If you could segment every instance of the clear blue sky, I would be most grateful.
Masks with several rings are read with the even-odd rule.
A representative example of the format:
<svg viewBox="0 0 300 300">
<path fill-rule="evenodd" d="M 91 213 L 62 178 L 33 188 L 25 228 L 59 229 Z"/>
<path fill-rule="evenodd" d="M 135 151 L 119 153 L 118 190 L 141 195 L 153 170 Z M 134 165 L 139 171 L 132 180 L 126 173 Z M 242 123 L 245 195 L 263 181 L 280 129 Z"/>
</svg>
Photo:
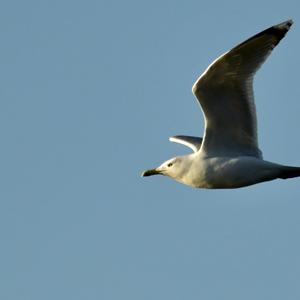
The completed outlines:
<svg viewBox="0 0 300 300">
<path fill-rule="evenodd" d="M 272 25 L 290 18 L 296 23 L 257 75 L 255 89 L 259 126 L 259 140 L 265 159 L 300 166 L 300 112 L 299 58 L 300 48 L 300 1 L 179 1 L 57 1 L 29 1 L 2 1 L 0 5 L 0 70 L 1 82 L 0 135 L 1 141 L 0 188 L 0 299 L 11 300 L 95 299 L 112 300 L 197 300 L 241 300 L 300 300 L 300 179 L 275 181 L 237 190 L 196 190 L 162 177 L 140 178 L 141 171 L 154 166 L 173 156 L 185 153 L 190 149 L 168 142 L 168 137 L 175 134 L 202 135 L 203 125 L 202 114 L 191 92 L 193 82 L 212 60 L 246 38 Z"/>
</svg>

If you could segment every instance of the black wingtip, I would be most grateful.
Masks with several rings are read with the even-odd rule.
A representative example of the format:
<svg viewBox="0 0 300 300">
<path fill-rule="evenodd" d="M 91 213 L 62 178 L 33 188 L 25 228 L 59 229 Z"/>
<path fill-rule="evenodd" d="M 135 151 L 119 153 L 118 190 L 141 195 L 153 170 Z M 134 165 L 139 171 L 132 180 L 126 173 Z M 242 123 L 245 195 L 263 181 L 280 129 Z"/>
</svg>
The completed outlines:
<svg viewBox="0 0 300 300">
<path fill-rule="evenodd" d="M 234 48 L 237 48 L 241 46 L 242 46 L 252 40 L 264 35 L 271 35 L 275 37 L 275 41 L 273 42 L 273 46 L 275 47 L 285 35 L 289 30 L 293 23 L 292 19 L 290 19 L 286 21 L 270 27 L 260 32 L 246 40 Z"/>
<path fill-rule="evenodd" d="M 288 20 L 273 26 L 274 27 L 283 28 L 287 28 L 287 30 L 292 26 L 293 22 L 293 20 L 291 19 Z"/>
<path fill-rule="evenodd" d="M 289 30 L 293 23 L 293 22 L 291 19 L 276 25 L 266 30 L 266 33 L 268 33 L 275 35 L 277 38 L 277 43 L 275 44 L 276 46 L 279 42 L 285 35 Z M 268 31 L 269 29 L 269 32 Z"/>
</svg>

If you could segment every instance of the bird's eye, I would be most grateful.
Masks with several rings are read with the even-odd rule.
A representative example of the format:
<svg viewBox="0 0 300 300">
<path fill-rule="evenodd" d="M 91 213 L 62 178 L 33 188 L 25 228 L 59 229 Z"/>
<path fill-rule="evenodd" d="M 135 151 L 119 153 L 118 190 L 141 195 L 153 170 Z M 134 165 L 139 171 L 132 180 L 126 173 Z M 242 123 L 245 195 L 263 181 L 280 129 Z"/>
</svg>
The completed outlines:
<svg viewBox="0 0 300 300">
<path fill-rule="evenodd" d="M 166 166 L 170 167 L 174 164 L 172 163 L 170 163 Z"/>
</svg>

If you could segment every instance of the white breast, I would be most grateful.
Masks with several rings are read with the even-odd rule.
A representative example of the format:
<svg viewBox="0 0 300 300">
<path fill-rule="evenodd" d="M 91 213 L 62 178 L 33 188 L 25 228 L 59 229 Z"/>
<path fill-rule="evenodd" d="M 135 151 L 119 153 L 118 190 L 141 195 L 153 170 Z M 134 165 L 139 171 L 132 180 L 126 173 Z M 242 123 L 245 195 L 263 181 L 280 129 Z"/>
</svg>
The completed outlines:
<svg viewBox="0 0 300 300">
<path fill-rule="evenodd" d="M 201 188 L 236 188 L 251 185 L 259 182 L 271 180 L 277 178 L 279 173 L 279 165 L 262 160 L 247 156 L 242 157 L 232 158 L 217 157 L 219 158 L 199 158 L 198 162 L 191 169 L 184 179 L 184 183 Z"/>
</svg>

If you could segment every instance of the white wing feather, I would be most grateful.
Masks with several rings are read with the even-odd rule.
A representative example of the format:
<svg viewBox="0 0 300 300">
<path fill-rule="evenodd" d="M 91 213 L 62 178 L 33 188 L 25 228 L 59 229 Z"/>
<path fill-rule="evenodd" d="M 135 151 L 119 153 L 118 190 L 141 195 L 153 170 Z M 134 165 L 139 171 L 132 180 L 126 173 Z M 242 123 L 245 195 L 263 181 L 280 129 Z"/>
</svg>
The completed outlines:
<svg viewBox="0 0 300 300">
<path fill-rule="evenodd" d="M 193 86 L 192 91 L 197 98 L 205 115 L 205 132 L 200 151 L 209 156 L 236 156 L 245 155 L 261 158 L 262 156 L 258 146 L 257 135 L 257 125 L 256 114 L 253 91 L 253 78 L 256 72 L 270 54 L 272 50 L 281 40 L 292 25 L 292 21 L 290 20 L 269 28 L 254 36 L 224 54 L 212 63 L 198 79 Z"/>
<path fill-rule="evenodd" d="M 177 135 L 169 138 L 170 141 L 184 145 L 190 148 L 195 152 L 199 151 L 202 142 L 202 138 L 198 137 L 188 136 L 181 135 Z"/>
</svg>

